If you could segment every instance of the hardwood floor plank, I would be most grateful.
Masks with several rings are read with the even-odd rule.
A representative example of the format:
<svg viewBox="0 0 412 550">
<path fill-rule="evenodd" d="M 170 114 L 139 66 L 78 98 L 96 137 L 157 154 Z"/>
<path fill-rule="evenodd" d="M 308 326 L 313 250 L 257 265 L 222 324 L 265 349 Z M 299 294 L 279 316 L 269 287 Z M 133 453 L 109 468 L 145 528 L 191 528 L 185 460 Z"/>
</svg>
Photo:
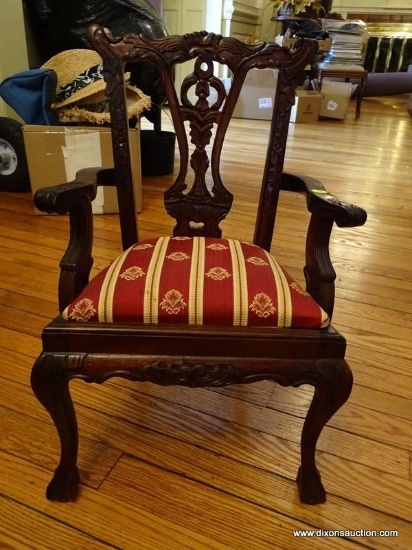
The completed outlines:
<svg viewBox="0 0 412 550">
<path fill-rule="evenodd" d="M 28 415 L 0 406 L 0 431 L 2 439 L 1 450 L 10 454 L 27 460 L 34 464 L 47 469 L 53 472 L 58 463 L 60 455 L 59 443 L 56 431 L 52 423 L 38 420 Z M 83 442 L 79 450 L 79 467 L 82 471 L 82 483 L 97 489 L 101 483 L 108 474 L 121 455 L 120 451 L 93 440 L 86 440 L 83 434 L 82 438 Z M 33 442 L 34 432 L 37 440 Z"/>
<path fill-rule="evenodd" d="M 219 394 L 226 395 L 235 399 L 262 406 L 267 406 L 270 398 L 274 390 L 275 386 L 274 382 L 270 381 L 261 381 L 251 385 L 233 385 L 224 387 L 210 388 L 210 391 L 213 391 Z"/>
<path fill-rule="evenodd" d="M 297 498 L 294 480 L 289 480 L 279 476 L 275 476 L 263 470 L 221 456 L 217 456 L 209 451 L 167 438 L 158 438 L 156 434 L 146 431 L 139 439 L 137 447 L 139 461 L 130 464 L 136 473 L 130 476 L 140 484 L 138 474 L 141 460 L 190 479 L 235 495 L 247 501 L 256 503 L 270 510 L 275 509 L 290 517 L 296 517 L 316 529 L 354 530 L 364 526 L 372 530 L 399 530 L 400 536 L 395 542 L 400 546 L 394 546 L 394 540 L 389 538 L 380 540 L 380 548 L 392 548 L 396 547 L 409 549 L 408 545 L 412 538 L 412 524 L 389 515 L 381 514 L 365 506 L 356 505 L 356 511 L 351 502 L 330 494 L 327 501 L 320 514 L 319 508 L 301 505 Z M 376 539 L 373 537 L 360 541 L 367 546 L 375 549 Z M 111 474 L 104 485 L 113 483 Z"/>
<path fill-rule="evenodd" d="M 102 486 L 100 492 L 105 495 L 128 501 L 143 499 L 152 511 L 176 525 L 192 528 L 194 522 L 199 533 L 235 548 L 245 548 L 268 549 L 276 545 L 280 548 L 313 548 L 313 542 L 292 537 L 293 530 L 302 528 L 303 523 L 253 505 L 246 501 L 236 500 L 227 493 L 218 492 L 209 486 L 197 484 L 196 491 L 193 491 L 193 481 L 164 470 L 161 476 L 158 470 L 145 463 L 139 463 L 139 482 L 135 480 L 133 474 L 136 461 L 130 457 L 123 457 L 118 463 Z M 333 539 L 334 548 L 353 548 L 357 545 L 346 539 Z M 223 514 L 236 519 L 230 523 L 223 517 Z M 322 540 L 319 549 L 324 545 Z M 220 512 L 216 513 L 217 508 Z"/>
<path fill-rule="evenodd" d="M 0 324 L 8 324 L 4 329 L 10 332 L 20 332 L 22 324 L 26 324 L 25 335 L 21 336 L 33 336 L 37 338 L 40 336 L 43 327 L 50 321 L 50 318 L 41 311 L 39 313 L 35 307 L 30 311 L 26 311 L 22 309 L 0 305 Z M 35 306 L 36 298 L 30 299 L 27 301 Z M 54 310 L 54 316 L 58 315 L 58 310 Z"/>
<path fill-rule="evenodd" d="M 45 517 L 37 511 L 6 498 L 0 496 L 0 513 L 1 517 L 0 528 L 0 547 L 4 550 L 26 550 L 37 548 L 44 550 L 73 550 L 74 548 L 92 550 L 118 550 L 118 546 L 110 545 L 66 525 L 62 522 L 54 521 L 51 530 L 49 518 Z"/>
<path fill-rule="evenodd" d="M 364 327 L 367 324 L 368 331 L 379 334 L 396 336 L 398 338 L 406 338 L 408 333 L 412 328 L 412 319 L 409 311 L 397 311 L 396 308 L 397 303 L 393 304 L 393 308 L 390 314 L 390 320 L 387 319 L 388 313 L 387 307 L 380 307 L 373 304 L 366 304 L 358 303 L 356 309 L 356 316 L 359 320 L 359 325 Z M 338 308 L 339 314 L 339 320 L 342 316 Z M 347 311 L 347 303 L 345 308 Z"/>
<path fill-rule="evenodd" d="M 319 466 L 323 474 L 323 479 L 329 479 L 334 488 L 334 494 L 365 506 L 372 506 L 376 510 L 383 512 L 390 510 L 391 515 L 401 518 L 409 522 L 412 522 L 412 512 L 410 504 L 410 496 L 412 489 L 412 480 L 403 480 L 396 476 L 382 472 L 379 466 L 379 460 L 377 456 L 376 469 L 366 467 L 352 462 L 349 468 L 346 468 L 341 458 L 323 453 L 319 461 Z M 363 491 L 358 491 L 361 484 Z"/>
<path fill-rule="evenodd" d="M 300 435 L 303 421 L 280 410 L 273 411 L 261 408 L 242 407 L 236 400 L 232 400 L 226 396 L 216 396 L 206 390 L 200 390 L 196 395 L 181 388 L 174 388 L 169 391 L 163 392 L 157 386 L 152 387 L 138 387 L 134 392 L 139 395 L 138 401 L 134 401 L 132 406 L 137 408 L 141 413 L 141 407 L 148 405 L 152 397 L 159 397 L 163 402 L 161 406 L 158 401 L 157 406 L 167 409 L 167 403 L 175 403 L 175 414 L 179 414 L 179 420 L 185 422 L 189 413 L 179 407 L 184 407 L 190 409 L 190 415 L 196 416 L 199 411 L 222 421 L 232 423 L 277 437 L 284 438 L 296 444 L 300 441 Z M 384 471 L 389 471 L 406 478 L 404 461 L 406 454 L 397 452 L 390 444 L 363 437 L 353 432 L 353 421 L 346 422 L 346 430 L 341 429 L 335 430 L 330 423 L 325 427 L 318 445 L 318 449 L 351 460 L 373 467 L 378 456 Z M 407 433 L 403 437 L 409 442 Z M 215 422 L 210 418 L 210 422 Z M 82 391 L 81 387 L 77 388 Z"/>
<path fill-rule="evenodd" d="M 48 274 L 33 268 L 28 267 L 25 271 L 25 276 L 22 280 L 21 274 L 17 271 L 14 266 L 5 262 L 2 266 L 2 272 L 0 275 L 0 285 L 5 290 L 12 291 L 17 288 L 23 293 L 28 295 L 31 297 L 36 297 L 42 294 L 45 299 L 49 301 L 56 301 L 56 286 L 58 283 L 58 274 L 56 273 Z"/>
<path fill-rule="evenodd" d="M 353 291 L 352 289 L 344 288 L 340 289 L 340 290 L 336 300 L 336 309 L 339 311 L 346 309 L 350 303 L 354 303 L 356 307 L 361 306 L 365 304 L 385 310 L 385 315 L 392 315 L 392 312 L 398 313 L 409 314 L 410 306 L 410 302 L 405 301 L 405 293 L 401 291 L 399 295 L 399 299 L 395 299 L 393 295 L 389 297 L 384 296 L 377 293 L 373 294 L 369 292 Z"/>
<path fill-rule="evenodd" d="M 388 327 L 388 321 L 383 320 L 379 321 L 374 320 L 371 315 L 366 316 L 341 313 L 340 311 L 336 326 L 348 326 L 352 327 L 354 331 L 357 330 L 361 333 L 367 333 L 368 336 L 373 337 L 379 335 L 381 339 L 385 339 L 389 344 L 391 339 L 395 340 L 395 345 L 400 346 L 408 351 L 412 351 L 412 342 L 407 341 L 411 332 L 411 327 L 407 315 L 404 323 L 400 323 L 400 327 L 395 321 L 394 325 L 390 322 Z"/>
<path fill-rule="evenodd" d="M 11 310 L 15 309 L 27 314 L 35 312 L 36 316 L 36 320 L 40 316 L 48 321 L 55 316 L 58 309 L 55 301 L 48 301 L 42 298 L 36 297 L 31 297 L 21 292 L 15 291 L 5 291 L 0 294 L 0 306 L 1 306 L 10 310 L 4 309 L 4 313 L 1 317 L 3 324 L 9 326 L 9 315 L 15 313 Z"/>
<path fill-rule="evenodd" d="M 366 408 L 361 404 L 354 404 L 351 397 L 348 403 L 337 412 L 333 418 L 329 421 L 329 425 L 340 429 L 347 430 L 366 438 L 402 448 L 408 450 L 412 450 L 412 426 L 411 409 L 402 416 L 392 415 L 386 411 L 381 412 L 376 408 Z M 304 418 L 311 401 L 313 393 L 312 388 L 305 388 L 301 391 L 290 389 L 279 388 L 272 396 L 268 405 L 270 408 Z M 401 409 L 410 402 L 405 399 L 402 404 L 399 404 Z"/>
<path fill-rule="evenodd" d="M 353 405 L 352 414 L 356 416 L 357 412 L 360 408 L 369 409 L 390 416 L 407 420 L 412 420 L 412 412 L 409 399 L 371 389 L 371 388 L 355 384 L 352 391 L 348 404 Z M 309 387 L 299 388 L 301 391 L 291 388 L 285 388 L 276 386 L 268 404 L 269 407 L 282 410 L 303 418 L 310 403 L 313 393 L 313 389 Z M 370 420 L 374 422 L 375 418 Z M 365 412 L 361 414 L 369 414 Z"/>
<path fill-rule="evenodd" d="M 379 369 L 381 374 L 386 380 L 388 392 L 391 392 L 391 383 L 394 378 L 396 382 L 396 378 L 399 374 L 399 389 L 404 386 L 404 394 L 399 394 L 412 397 L 411 393 L 412 389 L 409 376 L 412 366 L 412 358 L 406 358 L 378 351 L 372 353 L 369 349 L 354 345 L 351 341 L 348 345 L 348 352 L 347 357 L 351 364 L 356 366 L 357 371 L 365 373 L 370 370 L 370 385 L 375 377 L 379 382 Z M 364 369 L 360 368 L 364 365 Z"/>
<path fill-rule="evenodd" d="M 40 331 L 39 331 L 37 336 L 26 335 L 18 331 L 11 330 L 3 327 L 2 328 L 0 323 L 1 330 L 0 331 L 0 348 L 5 354 L 9 351 L 21 350 L 23 354 L 33 358 L 37 357 L 41 351 L 41 341 L 39 341 Z"/>
<path fill-rule="evenodd" d="M 7 495 L 9 499 L 20 503 L 38 512 L 40 517 L 44 517 L 49 521 L 50 537 L 61 522 L 84 533 L 120 550 L 152 550 L 156 548 L 166 548 L 170 550 L 191 550 L 195 549 L 207 550 L 211 549 L 222 550 L 233 547 L 221 544 L 212 538 L 207 537 L 166 520 L 147 510 L 148 506 L 141 505 L 137 499 L 134 503 L 124 501 L 83 486 L 81 496 L 75 504 L 71 503 L 64 504 L 47 501 L 43 495 L 50 476 L 49 472 L 24 460 L 18 459 L 0 451 L 0 494 Z M 43 550 L 42 541 L 37 535 L 32 542 L 32 549 Z"/>
<path fill-rule="evenodd" d="M 356 346 L 367 350 L 371 353 L 377 352 L 381 352 L 404 359 L 410 360 L 412 349 L 412 343 L 411 341 L 398 338 L 372 334 L 368 332 L 367 328 L 361 329 L 353 328 L 356 316 L 348 314 L 344 323 L 340 320 L 334 323 L 334 325 L 337 329 L 342 331 L 347 339 Z"/>
<path fill-rule="evenodd" d="M 386 415 L 391 415 L 410 421 L 412 420 L 412 414 L 411 399 L 407 397 L 402 397 L 385 392 L 375 390 L 358 384 L 354 386 L 350 399 L 352 403 L 362 406 L 362 407 L 380 412 Z"/>
<path fill-rule="evenodd" d="M 302 420 L 282 412 L 247 406 L 225 396 L 219 396 L 205 390 L 201 390 L 195 393 L 179 388 L 170 388 L 170 391 L 160 392 L 156 386 L 148 386 L 135 389 L 123 388 L 101 387 L 95 394 L 94 404 L 89 400 L 89 405 L 99 410 L 109 412 L 113 415 L 121 415 L 126 403 L 129 414 L 141 424 L 168 433 L 204 445 L 212 444 L 208 439 L 213 434 L 212 443 L 220 448 L 219 434 L 236 438 L 236 434 L 248 438 L 250 430 L 273 437 L 273 447 L 278 446 L 279 439 L 286 440 L 283 446 L 294 448 L 297 452 L 293 462 L 299 458 L 298 447 L 302 425 Z M 378 461 L 381 470 L 391 472 L 403 478 L 407 477 L 407 450 L 394 448 L 390 445 L 362 437 L 351 432 L 352 423 L 348 423 L 346 432 L 326 426 L 318 445 L 319 450 L 374 467 Z M 83 402 L 86 397 L 87 387 L 78 383 L 73 393 L 77 401 Z M 267 460 L 271 461 L 270 452 Z"/>
</svg>

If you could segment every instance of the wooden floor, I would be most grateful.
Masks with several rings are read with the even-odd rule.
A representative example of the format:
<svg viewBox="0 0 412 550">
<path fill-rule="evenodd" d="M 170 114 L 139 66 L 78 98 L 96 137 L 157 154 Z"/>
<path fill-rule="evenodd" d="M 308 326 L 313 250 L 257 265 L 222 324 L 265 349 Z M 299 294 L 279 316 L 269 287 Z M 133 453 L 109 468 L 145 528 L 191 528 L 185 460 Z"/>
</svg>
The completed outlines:
<svg viewBox="0 0 412 550">
<path fill-rule="evenodd" d="M 88 550 L 112 548 L 138 550 L 230 549 L 243 550 L 322 548 L 412 549 L 412 332 L 412 120 L 406 110 L 406 97 L 365 99 L 360 120 L 355 121 L 353 103 L 345 121 L 322 120 L 316 125 L 297 124 L 291 127 L 292 141 L 287 157 L 287 170 L 319 177 L 332 192 L 367 209 L 369 218 L 364 228 L 334 230 L 332 252 L 338 276 L 334 325 L 347 337 L 349 361 L 356 381 L 348 404 L 328 423 L 318 445 L 318 462 L 328 494 L 327 504 L 313 507 L 299 504 L 294 480 L 299 460 L 298 446 L 302 420 L 310 398 L 310 389 L 282 389 L 269 382 L 218 390 L 196 390 L 140 385 L 118 380 L 97 387 L 74 381 L 72 387 L 80 428 L 80 464 L 83 484 L 76 504 L 49 503 L 44 491 L 58 460 L 58 441 L 51 421 L 30 391 L 29 379 L 32 363 L 41 350 L 40 330 L 56 313 L 58 263 L 67 238 L 67 217 L 33 215 L 31 195 L 0 193 L 0 549 Z M 238 195 L 230 221 L 224 222 L 225 235 L 250 240 L 258 193 L 257 173 L 261 167 L 268 122 L 235 120 L 225 155 L 225 172 L 235 174 L 230 188 Z M 292 196 L 282 203 L 282 219 L 272 248 L 292 274 L 300 280 L 305 221 L 303 198 Z M 141 216 L 141 238 L 168 233 L 172 223 L 161 211 L 161 194 L 170 177 L 144 179 L 144 210 Z M 116 216 L 95 216 L 95 269 L 100 269 L 120 250 Z M 293 530 L 396 530 L 399 537 L 378 537 L 347 534 L 308 541 L 293 535 Z M 232 152 L 241 152 L 242 162 L 230 160 Z"/>
</svg>

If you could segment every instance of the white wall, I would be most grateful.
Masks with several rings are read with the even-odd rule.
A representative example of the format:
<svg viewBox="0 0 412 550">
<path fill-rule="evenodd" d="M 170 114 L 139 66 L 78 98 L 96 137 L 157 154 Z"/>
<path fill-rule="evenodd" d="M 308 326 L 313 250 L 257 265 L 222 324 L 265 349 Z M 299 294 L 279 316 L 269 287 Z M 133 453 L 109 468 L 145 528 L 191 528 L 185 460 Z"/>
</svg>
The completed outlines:
<svg viewBox="0 0 412 550">
<path fill-rule="evenodd" d="M 8 76 L 20 71 L 28 69 L 28 61 L 24 23 L 22 2 L 14 0 L 1 0 L 0 31 L 0 81 L 2 81 Z M 0 99 L 0 116 L 15 116 L 13 111 Z"/>
<path fill-rule="evenodd" d="M 224 0 L 224 15 L 230 15 L 230 19 L 226 20 L 223 30 L 224 34 L 246 41 L 253 37 L 260 36 L 261 8 L 262 4 L 262 0 Z"/>
</svg>

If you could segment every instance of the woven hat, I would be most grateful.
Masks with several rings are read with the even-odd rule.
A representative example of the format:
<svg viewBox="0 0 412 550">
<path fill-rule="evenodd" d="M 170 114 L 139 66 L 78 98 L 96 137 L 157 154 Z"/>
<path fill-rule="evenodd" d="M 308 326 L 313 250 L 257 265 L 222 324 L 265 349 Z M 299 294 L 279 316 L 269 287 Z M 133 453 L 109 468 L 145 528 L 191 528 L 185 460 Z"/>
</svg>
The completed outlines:
<svg viewBox="0 0 412 550">
<path fill-rule="evenodd" d="M 98 53 L 92 50 L 83 49 L 65 50 L 55 55 L 42 66 L 47 69 L 53 69 L 57 75 L 57 84 L 55 100 L 52 107 L 56 112 L 60 122 L 87 122 L 95 124 L 102 124 L 110 122 L 110 116 L 108 106 L 108 100 L 105 94 L 105 83 L 103 77 L 103 69 L 102 60 Z M 129 118 L 140 115 L 145 109 L 149 109 L 151 105 L 151 98 L 135 87 L 126 82 L 126 93 Z M 124 77 L 129 78 L 130 74 L 128 72 Z"/>
</svg>

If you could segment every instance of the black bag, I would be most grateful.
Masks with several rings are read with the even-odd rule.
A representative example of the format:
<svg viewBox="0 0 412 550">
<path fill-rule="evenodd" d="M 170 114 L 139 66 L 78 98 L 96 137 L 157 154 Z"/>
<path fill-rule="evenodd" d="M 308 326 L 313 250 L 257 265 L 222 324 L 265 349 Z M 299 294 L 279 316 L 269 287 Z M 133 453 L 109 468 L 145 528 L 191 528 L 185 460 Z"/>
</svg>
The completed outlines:
<svg viewBox="0 0 412 550">
<path fill-rule="evenodd" d="M 329 37 L 329 33 L 325 30 L 313 20 L 308 18 L 306 18 L 299 22 L 295 21 L 291 22 L 288 28 L 288 35 L 294 37 L 303 38 L 307 38 L 319 40 L 323 40 Z"/>
</svg>

